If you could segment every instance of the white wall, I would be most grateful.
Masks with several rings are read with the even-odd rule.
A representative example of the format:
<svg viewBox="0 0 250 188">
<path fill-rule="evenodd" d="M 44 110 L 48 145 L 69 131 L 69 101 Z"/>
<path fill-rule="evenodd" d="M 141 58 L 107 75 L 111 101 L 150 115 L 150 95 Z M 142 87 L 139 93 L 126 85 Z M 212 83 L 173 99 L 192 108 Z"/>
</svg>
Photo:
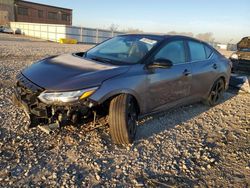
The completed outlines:
<svg viewBox="0 0 250 188">
<path fill-rule="evenodd" d="M 112 37 L 124 33 L 118 32 L 114 32 L 107 30 L 89 28 L 81 27 L 67 26 L 65 25 L 51 24 L 31 23 L 21 22 L 11 22 L 10 24 L 11 28 L 15 31 L 15 30 L 20 29 L 22 34 L 51 41 L 53 41 L 58 42 L 60 38 L 71 38 L 75 39 L 79 42 L 84 43 L 99 43 L 107 39 Z"/>
<path fill-rule="evenodd" d="M 217 44 L 217 47 L 220 49 L 226 50 L 227 48 L 227 44 Z"/>
</svg>

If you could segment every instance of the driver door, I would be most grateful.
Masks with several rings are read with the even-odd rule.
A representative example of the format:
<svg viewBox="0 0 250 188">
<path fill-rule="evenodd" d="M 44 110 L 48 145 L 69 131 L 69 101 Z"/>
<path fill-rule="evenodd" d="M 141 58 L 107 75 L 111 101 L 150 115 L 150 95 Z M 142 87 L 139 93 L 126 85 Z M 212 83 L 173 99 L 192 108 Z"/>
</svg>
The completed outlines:
<svg viewBox="0 0 250 188">
<path fill-rule="evenodd" d="M 166 104 L 170 105 L 177 102 L 182 99 L 189 96 L 190 94 L 192 77 L 191 72 L 191 67 L 190 63 L 187 63 L 187 57 L 185 44 L 183 40 L 177 40 L 168 42 L 155 54 L 153 58 L 153 62 L 157 59 L 166 59 L 170 60 L 173 64 L 173 66 L 166 68 L 157 68 L 149 69 L 147 74 L 148 86 L 148 99 L 150 99 L 148 103 L 149 104 L 148 108 L 151 112 L 157 110 L 162 106 Z"/>
</svg>

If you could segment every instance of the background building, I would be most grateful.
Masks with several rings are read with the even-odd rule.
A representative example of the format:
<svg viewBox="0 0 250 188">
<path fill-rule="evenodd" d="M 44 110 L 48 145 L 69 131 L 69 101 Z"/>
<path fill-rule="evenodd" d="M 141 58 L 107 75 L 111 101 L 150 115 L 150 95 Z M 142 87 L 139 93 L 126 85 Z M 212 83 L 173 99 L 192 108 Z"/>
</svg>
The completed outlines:
<svg viewBox="0 0 250 188">
<path fill-rule="evenodd" d="M 70 9 L 59 7 L 54 6 L 35 3 L 26 1 L 18 0 L 0 0 L 0 25 L 8 25 L 10 21 L 21 22 L 38 23 L 55 24 L 72 25 L 72 9 Z"/>
<path fill-rule="evenodd" d="M 72 25 L 72 9 L 69 9 L 58 7 L 47 5 L 24 1 L 18 0 L 20 1 L 15 1 L 14 7 L 15 13 L 15 21 L 18 22 L 43 23 L 52 24 L 57 24 Z"/>
</svg>

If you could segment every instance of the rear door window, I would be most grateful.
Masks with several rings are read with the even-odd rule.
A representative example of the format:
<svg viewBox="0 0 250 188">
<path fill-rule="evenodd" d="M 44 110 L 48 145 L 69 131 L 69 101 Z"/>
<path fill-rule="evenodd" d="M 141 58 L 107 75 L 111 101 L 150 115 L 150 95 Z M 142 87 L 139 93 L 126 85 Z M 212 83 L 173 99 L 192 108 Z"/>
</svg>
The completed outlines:
<svg viewBox="0 0 250 188">
<path fill-rule="evenodd" d="M 191 61 L 201 61 L 206 59 L 207 58 L 206 55 L 205 50 L 203 44 L 198 42 L 192 41 L 188 41 L 189 49 L 190 49 Z"/>
</svg>

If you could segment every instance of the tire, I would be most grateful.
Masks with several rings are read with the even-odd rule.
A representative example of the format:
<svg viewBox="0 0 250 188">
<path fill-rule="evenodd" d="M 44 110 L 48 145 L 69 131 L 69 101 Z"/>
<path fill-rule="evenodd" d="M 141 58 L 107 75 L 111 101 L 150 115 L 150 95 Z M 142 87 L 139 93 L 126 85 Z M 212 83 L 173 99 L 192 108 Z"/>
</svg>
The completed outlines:
<svg viewBox="0 0 250 188">
<path fill-rule="evenodd" d="M 210 106 L 214 106 L 218 104 L 220 101 L 222 97 L 225 90 L 225 84 L 223 79 L 221 78 L 219 79 L 214 83 L 212 88 L 207 99 L 204 101 L 206 105 Z"/>
<path fill-rule="evenodd" d="M 135 137 L 137 125 L 138 112 L 137 111 L 137 104 L 133 96 L 126 94 L 121 94 L 112 99 L 109 108 L 109 121 L 110 133 L 112 141 L 116 144 L 128 144 L 132 143 Z"/>
</svg>

